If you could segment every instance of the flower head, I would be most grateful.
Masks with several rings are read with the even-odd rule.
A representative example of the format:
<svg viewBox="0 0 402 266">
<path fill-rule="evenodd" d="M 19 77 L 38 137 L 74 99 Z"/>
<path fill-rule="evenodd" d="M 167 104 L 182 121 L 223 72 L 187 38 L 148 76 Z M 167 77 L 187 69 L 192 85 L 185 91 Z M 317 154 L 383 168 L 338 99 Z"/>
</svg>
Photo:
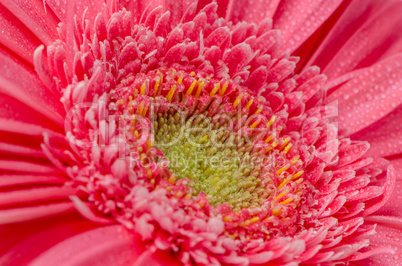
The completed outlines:
<svg viewBox="0 0 402 266">
<path fill-rule="evenodd" d="M 20 182 L 9 181 L 10 192 L 4 192 L 6 210 L 2 210 L 3 224 L 75 210 L 87 219 L 104 226 L 66 241 L 44 253 L 34 262 L 40 265 L 54 258 L 63 247 L 77 241 L 88 241 L 96 247 L 86 253 L 74 248 L 72 263 L 92 262 L 94 254 L 102 254 L 108 261 L 119 255 L 118 263 L 157 261 L 162 258 L 186 264 L 234 264 L 337 263 L 361 260 L 379 253 L 393 252 L 392 248 L 382 245 L 370 246 L 370 238 L 381 218 L 373 215 L 390 199 L 395 182 L 394 168 L 385 160 L 368 153 L 373 137 L 351 134 L 369 125 L 372 119 L 355 120 L 352 115 L 359 104 L 356 96 L 369 80 L 378 87 L 390 86 L 384 97 L 399 93 L 397 86 L 402 80 L 395 70 L 402 63 L 399 54 L 369 67 L 343 74 L 336 61 L 324 62 L 321 66 L 336 65 L 328 70 L 329 81 L 312 62 L 326 59 L 303 56 L 327 25 L 333 25 L 339 13 L 351 11 L 355 2 L 339 5 L 338 1 L 301 6 L 306 13 L 286 21 L 299 8 L 290 1 L 277 1 L 268 6 L 260 13 L 246 9 L 243 14 L 237 2 L 230 2 L 226 10 L 221 3 L 184 3 L 179 6 L 159 5 L 153 2 L 142 9 L 130 2 L 87 7 L 82 13 L 79 5 L 67 5 L 65 11 L 49 1 L 50 8 L 61 21 L 56 34 L 42 25 L 36 33 L 45 45 L 39 46 L 31 56 L 21 53 L 33 62 L 36 74 L 24 69 L 37 87 L 32 95 L 45 103 L 43 108 L 36 102 L 26 104 L 45 120 L 46 129 L 37 125 L 27 125 L 36 118 L 29 116 L 29 121 L 9 121 L 3 131 L 28 135 L 40 143 L 41 152 L 6 135 L 12 151 L 19 156 L 39 157 L 32 162 L 19 157 L 3 167 L 7 181 L 12 177 L 8 172 L 21 171 L 31 175 L 20 175 Z M 388 102 L 393 108 L 381 104 L 376 112 L 364 109 L 368 116 L 384 116 L 401 103 L 390 98 Z M 306 14 L 321 4 L 321 17 L 316 21 L 307 19 Z M 11 71 L 23 66 L 3 56 Z M 18 188 L 35 184 L 23 200 L 17 198 L 27 190 Z M 37 201 L 40 207 L 21 207 L 27 200 Z M 117 238 L 99 246 L 93 239 L 100 241 L 117 234 Z M 338 35 L 342 25 L 334 29 L 324 43 Z M 383 68 L 388 69 L 387 82 L 378 74 Z M 356 63 L 352 57 L 350 64 L 368 64 L 368 60 Z M 400 3 L 390 3 L 389 7 L 401 7 Z M 45 97 L 60 99 L 61 105 Z M 16 97 L 10 89 L 7 97 Z M 64 126 L 65 132 L 60 132 L 60 125 Z"/>
</svg>

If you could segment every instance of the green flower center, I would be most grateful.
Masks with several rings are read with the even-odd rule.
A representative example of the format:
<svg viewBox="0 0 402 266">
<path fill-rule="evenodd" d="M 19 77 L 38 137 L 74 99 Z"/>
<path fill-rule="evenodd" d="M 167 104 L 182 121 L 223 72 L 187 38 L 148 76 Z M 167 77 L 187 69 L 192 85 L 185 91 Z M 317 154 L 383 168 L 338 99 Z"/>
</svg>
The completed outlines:
<svg viewBox="0 0 402 266">
<path fill-rule="evenodd" d="M 187 179 L 192 180 L 193 194 L 198 195 L 202 190 L 210 197 L 209 201 L 211 205 L 216 206 L 225 202 L 234 210 L 239 210 L 243 208 L 252 208 L 259 207 L 269 197 L 269 191 L 266 187 L 267 183 L 262 182 L 260 176 L 263 166 L 262 157 L 252 151 L 254 146 L 244 137 L 232 132 L 228 127 L 228 123 L 219 123 L 205 115 L 192 116 L 185 119 L 181 118 L 179 112 L 170 112 L 163 114 L 159 113 L 153 124 L 155 129 L 155 146 L 164 152 L 164 156 L 171 162 L 167 167 L 178 179 Z"/>
</svg>

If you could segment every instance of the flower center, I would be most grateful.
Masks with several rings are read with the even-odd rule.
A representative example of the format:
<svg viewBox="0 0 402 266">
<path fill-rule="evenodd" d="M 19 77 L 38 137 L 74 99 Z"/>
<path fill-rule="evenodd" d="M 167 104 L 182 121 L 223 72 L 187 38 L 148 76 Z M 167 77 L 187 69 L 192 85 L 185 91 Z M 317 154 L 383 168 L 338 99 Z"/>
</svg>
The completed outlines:
<svg viewBox="0 0 402 266">
<path fill-rule="evenodd" d="M 181 123 L 179 112 L 173 114 L 166 113 L 164 114 L 158 113 L 158 120 L 154 122 L 156 147 L 162 150 L 169 161 L 168 169 L 180 179 L 189 179 L 193 181 L 193 194 L 198 195 L 202 190 L 211 197 L 209 201 L 211 205 L 215 206 L 226 202 L 232 209 L 237 210 L 250 207 L 255 208 L 260 206 L 266 199 L 270 191 L 266 187 L 269 183 L 260 179 L 261 171 L 265 171 L 262 166 L 262 159 L 252 152 L 253 146 L 237 134 L 230 131 L 227 122 L 221 123 L 212 119 L 205 115 L 191 116 L 185 119 L 185 123 Z"/>
<path fill-rule="evenodd" d="M 165 166 L 170 174 L 161 178 L 167 178 L 172 185 L 179 179 L 188 179 L 194 197 L 205 192 L 211 205 L 216 207 L 225 203 L 235 212 L 245 209 L 267 208 L 275 216 L 289 213 L 288 208 L 293 209 L 299 206 L 298 201 L 307 190 L 302 187 L 303 173 L 297 150 L 292 152 L 291 136 L 280 134 L 281 126 L 275 125 L 276 118 L 255 96 L 251 96 L 247 89 L 240 87 L 236 82 L 225 80 L 215 80 L 203 74 L 198 75 L 191 71 L 172 68 L 163 68 L 125 78 L 111 95 L 111 99 L 115 99 L 115 103 L 120 116 L 126 116 L 124 135 L 133 138 L 132 144 L 142 143 L 140 133 L 146 131 L 147 147 L 139 149 L 144 153 L 139 157 L 155 160 L 146 149 L 151 146 L 163 152 L 163 162 L 169 161 Z M 145 126 L 138 126 L 139 117 L 146 118 Z M 150 183 L 156 186 L 158 182 L 154 177 Z"/>
</svg>

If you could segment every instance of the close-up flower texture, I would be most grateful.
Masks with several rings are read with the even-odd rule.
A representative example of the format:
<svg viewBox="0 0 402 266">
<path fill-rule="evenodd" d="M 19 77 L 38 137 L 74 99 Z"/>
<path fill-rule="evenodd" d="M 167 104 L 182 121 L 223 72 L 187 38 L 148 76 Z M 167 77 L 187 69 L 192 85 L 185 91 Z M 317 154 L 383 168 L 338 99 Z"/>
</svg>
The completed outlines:
<svg viewBox="0 0 402 266">
<path fill-rule="evenodd" d="M 0 265 L 306 265 L 402 265 L 402 90 L 402 0 L 144 0 L 0 0 Z"/>
</svg>

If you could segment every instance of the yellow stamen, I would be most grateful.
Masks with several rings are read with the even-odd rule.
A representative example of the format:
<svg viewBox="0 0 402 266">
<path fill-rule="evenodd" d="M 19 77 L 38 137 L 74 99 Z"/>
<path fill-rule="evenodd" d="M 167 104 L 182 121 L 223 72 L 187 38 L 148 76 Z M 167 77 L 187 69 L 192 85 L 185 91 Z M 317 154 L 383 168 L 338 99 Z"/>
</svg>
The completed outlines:
<svg viewBox="0 0 402 266">
<path fill-rule="evenodd" d="M 285 200 L 281 202 L 280 203 L 280 204 L 285 205 L 293 201 L 293 199 L 294 198 L 290 197 Z"/>
<path fill-rule="evenodd" d="M 194 80 L 192 84 L 190 86 L 186 93 L 186 95 L 188 95 L 192 94 L 193 90 L 194 89 L 197 82 L 197 80 Z"/>
<path fill-rule="evenodd" d="M 291 165 L 292 164 L 288 164 L 284 166 L 275 172 L 279 175 L 283 172 L 287 170 L 288 170 Z"/>
<path fill-rule="evenodd" d="M 301 171 L 300 171 L 295 174 L 294 174 L 292 179 L 294 180 L 301 176 L 304 172 L 302 169 Z"/>
<path fill-rule="evenodd" d="M 147 168 L 146 170 L 147 172 L 147 176 L 150 180 L 152 176 L 152 172 L 151 169 Z"/>
<path fill-rule="evenodd" d="M 223 221 L 226 222 L 232 222 L 233 218 L 231 215 L 229 215 L 224 217 L 223 216 Z"/>
<path fill-rule="evenodd" d="M 271 145 L 274 149 L 279 143 L 276 139 Z"/>
<path fill-rule="evenodd" d="M 280 209 L 274 209 L 273 208 L 272 213 L 274 216 L 280 216 L 278 215 L 282 214 L 282 210 Z"/>
<path fill-rule="evenodd" d="M 262 109 L 263 111 L 263 106 L 258 106 L 260 107 L 256 110 L 255 114 L 261 113 Z"/>
<path fill-rule="evenodd" d="M 136 129 L 134 132 L 134 137 L 138 139 L 139 135 L 139 133 Z"/>
<path fill-rule="evenodd" d="M 257 127 L 260 122 L 260 120 L 256 120 L 250 127 L 252 129 L 256 127 L 256 125 Z"/>
<path fill-rule="evenodd" d="M 246 106 L 246 109 L 250 108 L 251 104 L 252 106 L 253 100 L 252 98 L 251 101 L 250 99 Z"/>
<path fill-rule="evenodd" d="M 286 183 L 292 178 L 291 174 L 290 176 L 283 180 L 283 182 L 276 188 L 281 189 L 285 184 L 286 186 Z"/>
<path fill-rule="evenodd" d="M 230 82 L 226 81 L 225 82 L 222 87 L 220 94 L 220 96 L 224 96 L 223 95 L 226 91 L 228 87 L 229 83 Z"/>
<path fill-rule="evenodd" d="M 190 76 L 195 76 L 195 72 L 193 70 L 191 73 L 190 71 Z"/>
<path fill-rule="evenodd" d="M 171 101 L 176 89 L 176 85 L 173 85 L 169 92 L 168 93 L 166 97 L 169 102 L 171 102 Z"/>
<path fill-rule="evenodd" d="M 142 115 L 143 110 L 144 106 L 144 102 L 142 101 L 139 106 L 138 113 L 138 114 Z"/>
<path fill-rule="evenodd" d="M 291 139 L 291 137 L 286 137 L 281 147 L 281 150 L 288 144 Z"/>
<path fill-rule="evenodd" d="M 169 183 L 174 184 L 175 180 L 176 180 L 176 176 L 173 174 L 169 177 L 169 181 L 168 179 Z"/>
<path fill-rule="evenodd" d="M 146 83 L 144 82 L 141 87 L 140 90 L 140 92 L 143 96 L 145 93 Z"/>
<path fill-rule="evenodd" d="M 277 116 L 275 114 L 274 117 L 273 115 L 267 124 L 266 124 L 269 129 L 270 125 L 271 127 L 272 125 L 276 120 Z"/>
<path fill-rule="evenodd" d="M 147 150 L 151 148 L 153 146 L 151 140 L 147 140 L 146 143 L 146 148 Z"/>
<path fill-rule="evenodd" d="M 243 94 L 240 94 L 236 99 L 233 104 L 234 107 L 236 108 L 241 101 L 241 100 L 243 96 Z"/>
<path fill-rule="evenodd" d="M 147 105 L 144 110 L 143 113 L 144 117 L 145 116 L 148 110 L 149 106 Z"/>
<path fill-rule="evenodd" d="M 299 155 L 295 156 L 295 157 L 291 159 L 291 163 L 294 165 L 297 163 L 300 157 L 300 155 Z"/>
<path fill-rule="evenodd" d="M 183 75 L 180 75 L 177 81 L 178 84 L 182 84 L 183 79 Z"/>
<path fill-rule="evenodd" d="M 241 225 L 242 226 L 246 226 L 250 225 L 250 220 L 248 220 L 244 221 Z"/>
<path fill-rule="evenodd" d="M 251 219 L 250 220 L 251 223 L 254 223 L 258 221 L 259 219 L 259 217 L 255 216 L 257 217 L 254 217 Z"/>
<path fill-rule="evenodd" d="M 285 195 L 289 192 L 286 188 L 284 191 L 277 196 L 274 200 L 278 200 L 279 199 Z"/>
<path fill-rule="evenodd" d="M 267 143 L 269 143 L 274 137 L 274 135 L 272 134 L 268 137 L 267 138 L 265 141 Z"/>
<path fill-rule="evenodd" d="M 123 105 L 125 103 L 124 100 L 121 99 L 117 101 L 117 105 Z"/>
<path fill-rule="evenodd" d="M 220 83 L 219 83 L 215 84 L 215 85 L 213 89 L 210 93 L 210 96 L 212 96 L 216 94 L 220 87 Z"/>
<path fill-rule="evenodd" d="M 154 97 L 155 97 L 158 91 L 159 86 L 160 84 L 161 78 L 158 78 L 154 86 Z"/>
<path fill-rule="evenodd" d="M 297 184 L 301 184 L 299 183 L 303 182 L 304 179 L 302 178 L 299 179 L 295 181 Z"/>
<path fill-rule="evenodd" d="M 293 145 L 294 144 L 290 143 L 285 147 L 284 152 L 286 155 L 292 147 Z"/>
<path fill-rule="evenodd" d="M 203 80 L 201 83 L 200 82 L 195 96 L 197 99 L 200 95 L 202 91 L 203 85 L 204 87 L 205 83 Z"/>
</svg>

